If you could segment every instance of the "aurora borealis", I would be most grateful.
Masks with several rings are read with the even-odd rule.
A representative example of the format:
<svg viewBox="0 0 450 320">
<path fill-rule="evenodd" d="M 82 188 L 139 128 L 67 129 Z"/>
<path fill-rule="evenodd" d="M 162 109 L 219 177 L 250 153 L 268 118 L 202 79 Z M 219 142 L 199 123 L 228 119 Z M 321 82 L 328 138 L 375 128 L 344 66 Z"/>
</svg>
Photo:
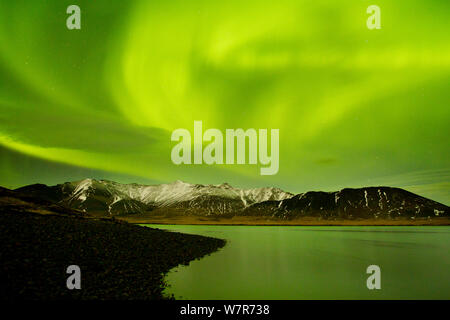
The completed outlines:
<svg viewBox="0 0 450 320">
<path fill-rule="evenodd" d="M 216 184 L 227 182 L 238 187 L 276 186 L 292 192 L 378 185 L 397 186 L 450 205 L 450 173 L 449 130 L 450 80 L 450 1 L 382 0 L 332 0 L 226 1 L 132 1 L 80 0 L 14 1 L 0 0 L 0 185 L 10 187 L 39 182 L 51 184 L 88 177 L 111 179 L 121 182 L 169 182 L 179 179 L 193 183 Z M 206 128 L 263 128 L 280 130 L 280 162 L 278 175 L 261 177 L 258 167 L 250 165 L 174 165 L 170 158 L 172 131 L 178 128 L 192 129 L 195 120 L 201 120 Z M 66 8 L 72 4 L 80 5 L 82 15 L 82 30 L 68 30 Z M 368 30 L 366 7 L 376 3 L 381 9 L 381 30 Z"/>
</svg>

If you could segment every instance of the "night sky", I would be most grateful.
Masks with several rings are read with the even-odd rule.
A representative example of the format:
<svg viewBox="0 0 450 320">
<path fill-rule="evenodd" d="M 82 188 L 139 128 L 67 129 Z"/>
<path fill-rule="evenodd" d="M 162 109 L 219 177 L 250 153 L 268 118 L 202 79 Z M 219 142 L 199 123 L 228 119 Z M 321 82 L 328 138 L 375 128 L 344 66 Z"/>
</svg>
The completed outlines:
<svg viewBox="0 0 450 320">
<path fill-rule="evenodd" d="M 313 1 L 306 0 L 250 1 L 172 1 L 50 0 L 44 1 L 0 0 L 0 185 L 12 188 L 36 182 L 52 184 L 89 177 L 124 182 L 161 183 L 181 180 L 193 183 L 216 184 L 227 182 L 236 187 L 276 186 L 295 193 L 313 190 L 331 191 L 347 187 L 382 185 L 401 187 L 449 205 L 450 201 L 450 108 L 450 1 L 379 0 Z M 259 165 L 174 165 L 169 156 L 174 143 L 169 140 L 173 129 L 186 128 L 192 132 L 194 120 L 202 120 L 204 129 L 264 128 L 280 130 L 280 167 L 277 175 L 261 177 Z M 80 5 L 82 12 L 81 30 L 68 30 L 66 8 L 73 4 Z M 376 3 L 381 9 L 381 30 L 368 30 L 366 7 Z"/>
</svg>

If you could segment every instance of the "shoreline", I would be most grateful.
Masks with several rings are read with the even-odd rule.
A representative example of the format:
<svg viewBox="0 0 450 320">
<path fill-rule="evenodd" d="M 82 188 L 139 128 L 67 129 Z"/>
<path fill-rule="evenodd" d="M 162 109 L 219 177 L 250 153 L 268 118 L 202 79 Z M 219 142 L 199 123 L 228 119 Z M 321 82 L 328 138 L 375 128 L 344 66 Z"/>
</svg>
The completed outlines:
<svg viewBox="0 0 450 320">
<path fill-rule="evenodd" d="M 45 300 L 53 301 L 68 300 L 157 300 L 174 299 L 173 295 L 167 295 L 164 291 L 167 287 L 165 276 L 172 269 L 181 265 L 188 265 L 191 261 L 200 259 L 217 251 L 227 244 L 225 240 L 204 236 L 165 231 L 160 229 L 140 226 L 114 219 L 96 219 L 55 214 L 42 214 L 26 211 L 10 209 L 0 209 L 0 282 L 3 286 L 0 290 L 0 301 Z M 68 275 L 65 270 L 71 265 L 78 265 L 81 271 L 81 290 L 69 290 L 66 286 Z"/>
<path fill-rule="evenodd" d="M 127 216 L 125 217 L 116 217 L 117 220 L 122 220 L 132 224 L 174 225 L 199 225 L 222 226 L 450 226 L 450 218 L 437 218 L 429 219 L 425 218 L 415 219 L 366 219 L 344 220 L 321 220 L 314 218 L 304 218 L 291 220 L 252 218 L 244 217 L 222 218 L 192 217 L 141 217 Z"/>
</svg>

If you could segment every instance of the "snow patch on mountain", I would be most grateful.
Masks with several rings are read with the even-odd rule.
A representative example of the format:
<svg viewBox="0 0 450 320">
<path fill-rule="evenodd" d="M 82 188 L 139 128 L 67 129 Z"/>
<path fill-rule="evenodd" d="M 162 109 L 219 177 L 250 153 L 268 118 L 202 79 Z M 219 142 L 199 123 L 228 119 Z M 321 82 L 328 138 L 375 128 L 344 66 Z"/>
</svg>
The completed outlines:
<svg viewBox="0 0 450 320">
<path fill-rule="evenodd" d="M 109 213 L 115 204 L 121 201 L 125 201 L 122 205 L 126 211 L 131 210 L 136 210 L 136 204 L 126 203 L 126 201 L 138 201 L 146 205 L 150 205 L 158 207 L 172 207 L 189 202 L 193 208 L 196 206 L 196 201 L 203 204 L 206 198 L 211 199 L 210 207 L 226 212 L 227 208 L 236 207 L 235 201 L 241 202 L 241 207 L 244 208 L 252 204 L 270 200 L 274 200 L 278 201 L 291 198 L 294 195 L 277 188 L 263 188 L 243 189 L 235 188 L 226 183 L 218 185 L 211 185 L 191 184 L 178 180 L 172 183 L 155 185 L 125 184 L 104 180 L 85 179 L 81 181 L 68 183 L 73 191 L 69 194 L 68 199 L 69 203 L 79 202 L 81 207 L 84 202 L 95 195 L 96 198 L 103 197 L 108 207 Z M 233 202 L 233 205 L 227 204 L 228 200 Z"/>
</svg>

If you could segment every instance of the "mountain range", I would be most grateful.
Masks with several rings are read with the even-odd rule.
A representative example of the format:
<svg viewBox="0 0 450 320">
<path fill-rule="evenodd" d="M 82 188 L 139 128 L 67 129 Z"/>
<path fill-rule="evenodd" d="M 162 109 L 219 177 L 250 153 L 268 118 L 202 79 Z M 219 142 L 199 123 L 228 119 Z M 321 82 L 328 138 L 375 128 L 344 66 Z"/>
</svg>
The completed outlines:
<svg viewBox="0 0 450 320">
<path fill-rule="evenodd" d="M 235 188 L 226 183 L 218 185 L 208 185 L 194 184 L 178 181 L 168 184 L 153 185 L 125 184 L 105 180 L 85 179 L 84 180 L 49 186 L 42 184 L 34 184 L 16 189 L 14 192 L 43 200 L 81 212 L 99 216 L 125 216 L 145 214 L 163 215 L 184 215 L 216 217 L 251 216 L 290 219 L 305 217 L 315 217 L 321 219 L 386 218 L 448 217 L 450 213 L 448 206 L 420 196 L 399 188 L 389 187 L 369 187 L 354 189 L 347 188 L 334 192 L 313 191 L 299 194 L 293 194 L 273 187 L 248 189 Z"/>
</svg>

